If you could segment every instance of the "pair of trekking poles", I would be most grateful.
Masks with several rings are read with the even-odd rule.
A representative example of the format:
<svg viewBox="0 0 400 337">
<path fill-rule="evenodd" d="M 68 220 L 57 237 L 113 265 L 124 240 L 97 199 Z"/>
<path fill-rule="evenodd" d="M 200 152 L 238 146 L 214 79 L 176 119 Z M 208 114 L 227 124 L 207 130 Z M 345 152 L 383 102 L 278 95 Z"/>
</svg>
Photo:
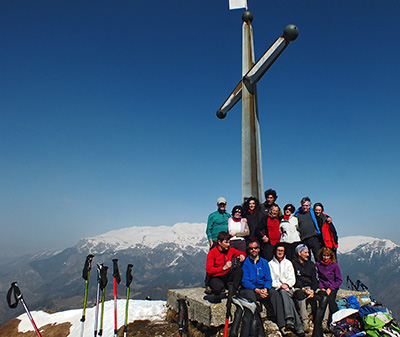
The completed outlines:
<svg viewBox="0 0 400 337">
<path fill-rule="evenodd" d="M 100 329 L 98 335 L 102 335 L 104 311 L 105 293 L 105 288 L 108 282 L 107 277 L 107 272 L 108 268 L 102 264 L 98 264 L 97 273 L 98 271 L 97 280 L 96 306 L 95 321 L 94 336 L 97 336 L 99 304 L 100 291 L 102 294 Z M 20 301 L 25 310 L 32 325 L 38 337 L 42 337 L 38 328 L 31 314 L 20 290 L 16 282 L 13 282 L 6 296 L 9 307 L 13 309 L 17 307 L 19 301 Z M 90 254 L 86 257 L 82 275 L 86 282 L 85 288 L 83 312 L 81 320 L 81 332 L 80 336 L 83 337 L 84 333 L 84 323 L 86 319 L 86 313 L 87 299 L 91 266 L 94 255 Z M 114 337 L 117 337 L 118 328 L 117 323 L 117 286 L 121 281 L 118 266 L 118 259 L 113 259 L 114 297 Z M 126 281 L 127 291 L 125 316 L 124 333 L 124 337 L 127 337 L 127 327 L 128 319 L 129 299 L 130 285 L 133 279 L 132 274 L 133 264 L 128 264 L 126 275 Z M 12 302 L 12 298 L 14 298 L 14 302 Z"/>
<path fill-rule="evenodd" d="M 94 322 L 94 336 L 102 336 L 103 332 L 104 305 L 105 299 L 105 289 L 108 282 L 107 275 L 108 267 L 101 264 L 97 264 L 97 280 L 96 303 Z M 89 254 L 86 258 L 82 275 L 86 282 L 85 286 L 85 290 L 83 312 L 81 320 L 81 337 L 84 335 L 84 324 L 86 317 L 87 296 L 89 285 L 89 279 L 92 261 L 95 255 Z M 114 296 L 114 337 L 117 337 L 118 330 L 117 321 L 117 286 L 121 281 L 118 265 L 118 259 L 113 259 L 113 274 Z M 124 337 L 127 337 L 127 329 L 128 317 L 129 301 L 130 285 L 133 279 L 132 272 L 133 265 L 128 263 L 126 274 L 126 285 L 127 289 L 125 314 L 124 333 Z M 100 325 L 98 333 L 98 326 L 99 306 L 100 300 L 101 295 L 101 304 Z"/>
</svg>

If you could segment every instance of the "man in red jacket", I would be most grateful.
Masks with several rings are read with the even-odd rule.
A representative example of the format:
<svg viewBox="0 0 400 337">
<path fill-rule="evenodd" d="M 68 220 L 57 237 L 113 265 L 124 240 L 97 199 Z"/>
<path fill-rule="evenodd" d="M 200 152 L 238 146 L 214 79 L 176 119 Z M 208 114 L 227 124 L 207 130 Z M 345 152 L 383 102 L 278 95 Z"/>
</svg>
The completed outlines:
<svg viewBox="0 0 400 337">
<path fill-rule="evenodd" d="M 210 250 L 207 256 L 206 268 L 208 283 L 215 297 L 215 301 L 220 301 L 219 295 L 221 294 L 224 288 L 228 289 L 228 283 L 232 282 L 235 294 L 238 290 L 241 283 L 243 272 L 239 262 L 243 262 L 246 257 L 245 253 L 230 246 L 230 237 L 228 233 L 224 231 L 219 233 L 217 240 L 218 245 Z"/>
</svg>

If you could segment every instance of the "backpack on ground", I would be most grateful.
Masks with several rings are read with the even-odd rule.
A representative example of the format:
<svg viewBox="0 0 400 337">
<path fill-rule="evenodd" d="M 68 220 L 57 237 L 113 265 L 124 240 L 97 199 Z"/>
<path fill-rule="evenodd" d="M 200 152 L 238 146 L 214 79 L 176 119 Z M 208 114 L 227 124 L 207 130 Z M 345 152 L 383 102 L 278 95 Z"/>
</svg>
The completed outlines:
<svg viewBox="0 0 400 337">
<path fill-rule="evenodd" d="M 367 334 L 373 337 L 400 337 L 400 328 L 397 322 L 393 318 L 393 317 L 386 313 L 381 311 L 369 314 L 364 317 L 364 324 L 365 330 Z"/>
<path fill-rule="evenodd" d="M 366 335 L 363 332 L 362 326 L 361 319 L 357 312 L 356 312 L 342 318 L 338 321 L 332 323 L 332 327 L 333 335 L 336 337 L 348 337 L 358 335 L 358 336 L 362 335 Z"/>
<path fill-rule="evenodd" d="M 359 314 L 362 318 L 370 314 L 378 312 L 383 312 L 389 315 L 390 316 L 392 316 L 392 312 L 383 305 L 382 303 L 378 302 L 372 302 L 363 306 L 359 309 Z"/>
</svg>

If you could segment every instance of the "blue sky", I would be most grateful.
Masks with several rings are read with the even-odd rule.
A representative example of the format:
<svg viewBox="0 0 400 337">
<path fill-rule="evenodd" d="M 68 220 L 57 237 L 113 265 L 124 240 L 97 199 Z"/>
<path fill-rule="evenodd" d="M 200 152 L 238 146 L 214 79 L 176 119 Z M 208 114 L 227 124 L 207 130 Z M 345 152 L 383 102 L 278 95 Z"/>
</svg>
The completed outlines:
<svg viewBox="0 0 400 337">
<path fill-rule="evenodd" d="M 179 222 L 205 222 L 220 195 L 227 197 L 229 210 L 241 201 L 241 103 L 232 109 L 225 120 L 218 120 L 215 113 L 239 81 L 241 74 L 241 10 L 228 11 L 228 0 L 206 1 L 139 1 L 133 0 L 39 1 L 0 1 L 0 153 L 1 157 L 0 192 L 0 252 L 7 255 L 70 247 L 82 237 L 92 236 L 123 227 L 169 225 Z M 344 0 L 334 1 L 308 0 L 247 0 L 255 19 L 253 23 L 256 59 L 279 37 L 287 24 L 297 24 L 300 33 L 258 84 L 258 92 L 265 189 L 271 187 L 278 191 L 278 204 L 294 203 L 297 207 L 302 196 L 309 195 L 313 202 L 321 201 L 334 221 L 340 236 L 367 235 L 390 239 L 400 244 L 398 209 L 399 174 L 400 74 L 398 27 L 399 1 Z"/>
</svg>

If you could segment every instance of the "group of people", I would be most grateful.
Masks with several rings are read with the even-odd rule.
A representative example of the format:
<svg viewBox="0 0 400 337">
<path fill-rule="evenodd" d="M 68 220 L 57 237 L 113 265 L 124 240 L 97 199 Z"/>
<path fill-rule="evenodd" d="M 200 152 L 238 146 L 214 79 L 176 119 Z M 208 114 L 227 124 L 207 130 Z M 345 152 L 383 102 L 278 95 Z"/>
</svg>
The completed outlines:
<svg viewBox="0 0 400 337">
<path fill-rule="evenodd" d="M 265 192 L 265 203 L 260 204 L 256 198 L 250 197 L 242 205 L 235 206 L 232 210 L 232 216 L 226 211 L 227 201 L 222 197 L 217 200 L 217 211 L 210 214 L 207 225 L 207 235 L 210 246 L 206 264 L 207 277 L 206 284 L 206 292 L 211 293 L 211 301 L 218 302 L 225 293 L 224 289 L 231 287 L 234 294 L 251 302 L 260 302 L 266 306 L 269 318 L 277 324 L 283 334 L 293 332 L 300 336 L 311 330 L 307 310 L 307 303 L 311 304 L 314 327 L 312 336 L 322 336 L 323 331 L 328 329 L 332 313 L 338 310 L 335 300 L 338 289 L 342 282 L 341 272 L 336 259 L 336 250 L 338 246 L 337 234 L 330 216 L 324 213 L 323 204 L 317 203 L 311 208 L 311 200 L 307 197 L 302 198 L 298 211 L 292 204 L 285 205 L 283 214 L 276 203 L 277 193 L 271 189 Z M 312 262 L 310 258 L 311 251 L 316 262 Z"/>
</svg>

